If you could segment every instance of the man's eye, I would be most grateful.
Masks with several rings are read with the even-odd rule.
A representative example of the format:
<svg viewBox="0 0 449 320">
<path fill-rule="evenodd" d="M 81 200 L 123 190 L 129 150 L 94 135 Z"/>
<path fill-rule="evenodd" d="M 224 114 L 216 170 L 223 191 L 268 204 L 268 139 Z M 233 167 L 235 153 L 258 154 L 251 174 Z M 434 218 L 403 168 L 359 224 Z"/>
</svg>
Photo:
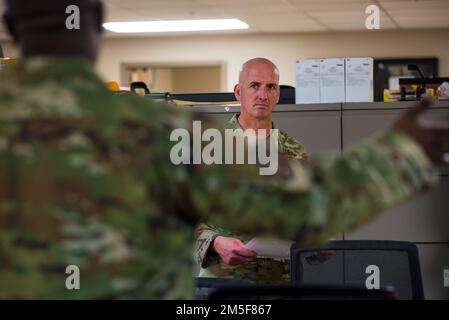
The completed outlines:
<svg viewBox="0 0 449 320">
<path fill-rule="evenodd" d="M 270 90 L 276 90 L 277 86 L 276 88 L 276 85 L 270 85 L 268 86 Z"/>
<path fill-rule="evenodd" d="M 250 88 L 253 88 L 258 89 L 259 87 L 260 86 L 256 84 L 252 84 L 251 83 Z"/>
</svg>

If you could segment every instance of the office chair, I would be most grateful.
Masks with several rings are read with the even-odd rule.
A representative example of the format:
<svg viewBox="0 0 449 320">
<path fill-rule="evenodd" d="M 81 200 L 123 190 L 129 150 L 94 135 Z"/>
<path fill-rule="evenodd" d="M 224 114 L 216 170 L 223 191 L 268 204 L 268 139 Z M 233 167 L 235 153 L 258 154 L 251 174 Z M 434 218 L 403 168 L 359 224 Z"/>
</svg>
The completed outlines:
<svg viewBox="0 0 449 320">
<path fill-rule="evenodd" d="M 323 248 L 301 248 L 295 244 L 291 246 L 291 279 L 293 285 L 323 285 L 352 286 L 363 286 L 371 290 L 377 287 L 394 287 L 399 299 L 412 299 L 423 300 L 424 296 L 417 246 L 409 242 L 393 241 L 350 240 L 352 241 L 331 241 Z"/>
<path fill-rule="evenodd" d="M 226 104 L 238 104 L 238 103 L 233 92 L 220 92 L 218 93 L 185 93 L 171 94 L 170 96 L 173 100 L 177 100 L 181 101 L 194 103 L 201 104 L 220 105 L 221 103 Z M 291 86 L 285 85 L 280 85 L 280 96 L 278 104 L 295 104 L 295 88 Z"/>
<path fill-rule="evenodd" d="M 204 300 L 208 299 L 212 294 L 225 288 L 231 288 L 236 289 L 250 285 L 252 285 L 246 281 L 236 279 L 216 278 L 200 277 L 195 278 L 196 283 L 195 292 L 195 298 L 199 300 Z"/>
<path fill-rule="evenodd" d="M 131 82 L 130 87 L 131 92 L 133 92 L 139 94 L 140 90 L 143 90 L 144 94 L 150 94 L 150 91 L 145 83 L 140 81 L 135 81 L 137 82 Z"/>
<path fill-rule="evenodd" d="M 366 288 L 358 286 L 319 285 L 247 285 L 238 287 L 227 286 L 218 289 L 210 293 L 207 300 L 234 300 L 238 299 L 245 300 L 397 300 L 397 295 L 392 287 L 381 288 L 378 290 L 367 290 Z"/>
<path fill-rule="evenodd" d="M 377 290 L 369 290 L 359 285 L 291 285 L 255 285 L 245 281 L 240 280 L 217 278 L 196 278 L 197 284 L 195 295 L 198 300 L 233 300 L 237 299 L 248 300 L 397 300 L 396 293 L 392 287 L 384 287 Z"/>
<path fill-rule="evenodd" d="M 280 85 L 280 96 L 278 104 L 295 104 L 296 102 L 296 100 L 295 95 L 296 97 L 295 87 L 287 85 Z"/>
</svg>

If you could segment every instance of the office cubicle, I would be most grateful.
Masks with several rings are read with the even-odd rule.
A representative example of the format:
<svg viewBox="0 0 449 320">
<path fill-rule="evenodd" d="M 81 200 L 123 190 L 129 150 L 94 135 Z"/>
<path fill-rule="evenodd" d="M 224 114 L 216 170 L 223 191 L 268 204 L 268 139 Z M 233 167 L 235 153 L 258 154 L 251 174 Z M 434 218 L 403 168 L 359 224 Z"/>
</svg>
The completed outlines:
<svg viewBox="0 0 449 320">
<path fill-rule="evenodd" d="M 420 256 L 425 295 L 426 299 L 449 299 L 449 287 L 444 287 L 444 272 L 449 269 L 449 165 L 440 169 L 441 182 L 439 186 L 428 194 L 394 208 L 389 209 L 382 215 L 369 224 L 352 232 L 336 236 L 337 239 L 349 239 L 396 240 L 409 241 L 417 244 Z M 403 110 L 411 107 L 414 102 L 395 102 L 391 103 L 358 103 L 294 105 L 278 105 L 273 112 L 273 119 L 279 128 L 302 142 L 311 154 L 323 151 L 329 152 L 340 152 L 353 143 L 381 128 L 388 126 L 397 114 Z M 238 106 L 191 107 L 194 111 L 204 112 L 222 121 L 227 121 L 239 110 Z M 440 101 L 431 111 L 427 117 L 434 118 L 449 117 L 449 101 Z"/>
</svg>

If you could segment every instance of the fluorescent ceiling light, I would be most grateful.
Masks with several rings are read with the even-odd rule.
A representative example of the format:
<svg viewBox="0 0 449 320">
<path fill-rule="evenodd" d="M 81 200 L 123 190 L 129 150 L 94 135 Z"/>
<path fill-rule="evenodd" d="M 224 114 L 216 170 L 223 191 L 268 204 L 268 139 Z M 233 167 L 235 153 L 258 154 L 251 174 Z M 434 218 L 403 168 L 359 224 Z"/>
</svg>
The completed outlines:
<svg viewBox="0 0 449 320">
<path fill-rule="evenodd" d="M 248 29 L 249 25 L 237 19 L 204 19 L 202 20 L 183 20 L 151 21 L 141 21 L 119 22 L 108 22 L 103 24 L 103 27 L 107 30 L 119 33 L 143 33 L 166 32 L 204 31 L 205 31 Z"/>
</svg>

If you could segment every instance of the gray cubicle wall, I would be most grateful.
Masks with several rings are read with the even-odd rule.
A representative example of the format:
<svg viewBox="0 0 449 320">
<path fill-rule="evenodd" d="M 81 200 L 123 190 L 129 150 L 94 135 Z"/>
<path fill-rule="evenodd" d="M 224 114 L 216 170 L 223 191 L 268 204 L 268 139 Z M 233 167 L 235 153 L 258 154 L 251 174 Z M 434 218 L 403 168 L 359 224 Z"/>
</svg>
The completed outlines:
<svg viewBox="0 0 449 320">
<path fill-rule="evenodd" d="M 342 235 L 347 239 L 399 240 L 415 242 L 419 249 L 426 299 L 449 299 L 449 287 L 444 287 L 443 275 L 445 269 L 449 269 L 449 166 L 440 169 L 441 183 L 438 188 L 423 196 L 395 208 L 389 209 L 381 216 L 368 225 L 353 232 Z M 379 129 L 388 125 L 400 111 L 411 107 L 414 103 L 402 102 L 391 103 L 331 104 L 301 105 L 278 105 L 274 111 L 273 118 L 278 127 L 303 143 L 310 153 L 325 151 L 339 152 L 351 144 Z M 237 105 L 230 107 L 193 107 L 194 110 L 205 112 L 222 121 L 226 121 L 240 109 Z M 438 119 L 449 115 L 449 101 L 438 103 L 430 114 L 430 118 Z"/>
<path fill-rule="evenodd" d="M 449 299 L 449 287 L 444 287 L 444 270 L 449 268 L 449 166 L 439 167 L 441 182 L 437 188 L 426 194 L 411 201 L 385 211 L 385 213 L 366 226 L 344 235 L 346 239 L 369 239 L 400 240 L 413 242 L 418 245 L 424 284 L 425 295 L 426 299 Z M 396 103 L 342 104 L 342 125 L 343 149 L 381 128 L 387 126 L 401 111 L 411 107 L 414 103 L 403 103 Z M 439 102 L 439 104 L 423 117 L 432 120 L 449 119 L 449 102 Z"/>
<path fill-rule="evenodd" d="M 378 218 L 371 224 L 348 235 L 347 239 L 368 239 L 381 238 L 387 240 L 403 240 L 417 243 L 440 242 L 449 242 L 449 179 L 447 167 L 440 168 L 441 183 L 438 188 L 427 194 L 395 208 L 389 209 L 386 214 Z M 373 104 L 343 104 L 343 127 L 343 149 L 366 136 L 389 124 L 408 104 L 394 104 L 377 103 Z M 449 116 L 449 110 L 441 106 L 432 110 L 429 115 L 433 118 Z M 392 212 L 396 214 L 388 214 Z"/>
</svg>

